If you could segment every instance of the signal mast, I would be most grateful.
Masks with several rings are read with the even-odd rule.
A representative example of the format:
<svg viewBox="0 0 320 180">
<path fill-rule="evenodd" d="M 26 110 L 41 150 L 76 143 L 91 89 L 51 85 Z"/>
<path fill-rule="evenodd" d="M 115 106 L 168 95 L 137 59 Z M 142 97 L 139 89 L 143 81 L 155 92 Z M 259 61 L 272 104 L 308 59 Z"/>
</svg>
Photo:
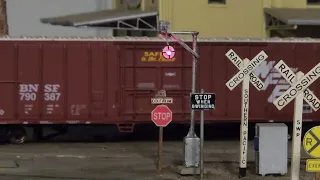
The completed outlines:
<svg viewBox="0 0 320 180">
<path fill-rule="evenodd" d="M 0 35 L 8 35 L 8 30 L 7 15 L 6 0 L 0 0 Z"/>
</svg>

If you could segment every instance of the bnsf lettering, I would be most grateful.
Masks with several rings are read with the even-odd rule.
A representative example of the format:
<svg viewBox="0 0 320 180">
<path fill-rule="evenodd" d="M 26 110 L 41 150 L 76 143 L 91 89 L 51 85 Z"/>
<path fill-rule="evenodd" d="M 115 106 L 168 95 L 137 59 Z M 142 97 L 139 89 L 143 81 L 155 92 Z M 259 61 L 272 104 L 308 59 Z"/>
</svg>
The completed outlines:
<svg viewBox="0 0 320 180">
<path fill-rule="evenodd" d="M 60 92 L 59 94 L 59 91 L 60 85 L 56 84 L 55 85 L 51 84 L 48 84 L 44 86 L 44 92 L 45 92 L 44 96 L 44 100 L 47 101 L 59 101 L 61 94 Z"/>
<path fill-rule="evenodd" d="M 19 89 L 20 100 L 25 101 L 35 101 L 37 96 L 36 93 L 38 92 L 39 86 L 38 84 L 20 84 Z"/>
<path fill-rule="evenodd" d="M 23 101 L 35 101 L 37 98 L 37 94 L 39 91 L 39 84 L 20 84 L 19 86 L 19 90 L 20 100 Z M 44 100 L 47 101 L 57 101 L 60 99 L 61 93 L 59 92 L 60 86 L 59 84 L 48 84 L 44 85 Z"/>
</svg>

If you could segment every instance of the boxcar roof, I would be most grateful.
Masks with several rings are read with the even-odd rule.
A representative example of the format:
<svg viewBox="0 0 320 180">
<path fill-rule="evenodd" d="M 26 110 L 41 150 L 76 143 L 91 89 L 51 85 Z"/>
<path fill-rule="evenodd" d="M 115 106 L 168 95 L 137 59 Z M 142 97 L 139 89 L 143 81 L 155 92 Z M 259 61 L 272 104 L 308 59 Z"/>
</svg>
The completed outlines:
<svg viewBox="0 0 320 180">
<path fill-rule="evenodd" d="M 137 41 L 138 42 L 164 42 L 166 38 L 156 37 L 131 37 L 127 36 L 123 37 L 112 37 L 114 36 L 106 37 L 79 37 L 73 36 L 67 37 L 61 36 L 57 37 L 35 36 L 21 36 L 17 37 L 9 36 L 0 36 L 0 41 L 98 41 L 121 42 L 133 42 Z M 231 42 L 248 43 L 252 42 L 259 43 L 269 43 L 267 42 L 276 43 L 320 43 L 320 39 L 308 38 L 265 38 L 267 39 L 259 38 L 198 38 L 198 42 Z M 180 39 L 186 42 L 191 42 L 192 38 L 182 38 Z M 171 39 L 170 42 L 174 42 Z"/>
</svg>

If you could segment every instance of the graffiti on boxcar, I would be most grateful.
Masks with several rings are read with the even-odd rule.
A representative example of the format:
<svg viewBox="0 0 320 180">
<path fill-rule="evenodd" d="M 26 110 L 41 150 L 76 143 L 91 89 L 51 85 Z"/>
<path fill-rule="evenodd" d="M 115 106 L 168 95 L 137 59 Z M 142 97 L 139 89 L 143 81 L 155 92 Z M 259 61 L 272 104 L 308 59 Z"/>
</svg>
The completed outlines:
<svg viewBox="0 0 320 180">
<path fill-rule="evenodd" d="M 3 116 L 5 113 L 6 112 L 2 109 L 0 109 L 0 116 Z"/>
<path fill-rule="evenodd" d="M 80 115 L 80 111 L 83 109 L 87 108 L 87 105 L 83 104 L 72 104 L 70 108 L 71 115 L 75 116 L 79 116 Z"/>
<path fill-rule="evenodd" d="M 175 62 L 176 58 L 168 59 L 164 58 L 162 54 L 162 52 L 152 52 L 146 51 L 141 58 L 141 61 L 144 62 Z"/>
<path fill-rule="evenodd" d="M 177 89 L 181 88 L 179 84 L 163 84 L 163 88 L 166 89 Z"/>
<path fill-rule="evenodd" d="M 265 84 L 264 88 L 261 90 L 265 90 L 270 85 L 275 85 L 268 99 L 268 102 L 271 103 L 274 101 L 283 94 L 286 90 L 290 88 L 290 84 L 285 80 L 277 70 L 273 68 L 276 62 L 277 61 L 270 61 L 268 62 L 264 61 L 260 66 L 255 69 L 255 74 L 265 80 L 264 84 Z M 292 68 L 291 66 L 292 71 L 296 73 L 298 69 L 299 68 Z"/>
<path fill-rule="evenodd" d="M 37 98 L 37 94 L 39 90 L 39 84 L 20 84 L 19 89 L 20 100 L 23 101 L 35 101 Z M 44 100 L 47 101 L 59 101 L 61 94 L 59 91 L 60 87 L 60 85 L 58 84 L 45 84 L 44 87 Z"/>
<path fill-rule="evenodd" d="M 155 88 L 155 83 L 151 82 L 141 82 L 143 83 L 138 83 L 137 86 L 137 88 L 151 89 Z"/>
</svg>

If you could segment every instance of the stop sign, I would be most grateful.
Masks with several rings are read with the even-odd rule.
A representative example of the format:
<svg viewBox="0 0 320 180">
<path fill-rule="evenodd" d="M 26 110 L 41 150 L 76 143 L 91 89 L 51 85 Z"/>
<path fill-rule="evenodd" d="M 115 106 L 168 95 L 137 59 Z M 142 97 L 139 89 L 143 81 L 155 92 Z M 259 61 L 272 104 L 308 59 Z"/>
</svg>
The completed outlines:
<svg viewBox="0 0 320 180">
<path fill-rule="evenodd" d="M 158 105 L 151 113 L 151 118 L 154 123 L 159 127 L 166 127 L 172 120 L 172 112 L 169 108 L 168 106 L 164 105 Z"/>
</svg>

